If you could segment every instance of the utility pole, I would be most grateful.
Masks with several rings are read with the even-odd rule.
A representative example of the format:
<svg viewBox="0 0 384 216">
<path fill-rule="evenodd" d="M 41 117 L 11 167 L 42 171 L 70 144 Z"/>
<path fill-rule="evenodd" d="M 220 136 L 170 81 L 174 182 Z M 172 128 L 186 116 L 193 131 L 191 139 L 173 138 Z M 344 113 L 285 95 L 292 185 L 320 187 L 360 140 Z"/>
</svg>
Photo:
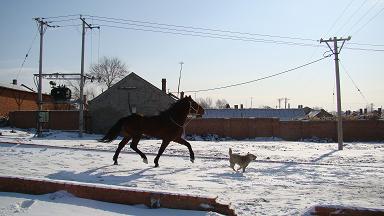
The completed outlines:
<svg viewBox="0 0 384 216">
<path fill-rule="evenodd" d="M 84 119 L 84 94 L 84 84 L 85 80 L 84 71 L 84 59 L 85 45 L 85 41 L 86 25 L 89 29 L 98 28 L 98 29 L 101 27 L 97 26 L 92 26 L 86 22 L 84 18 L 80 15 L 80 19 L 82 22 L 82 39 L 81 58 L 81 66 L 80 85 L 80 89 L 79 108 L 79 137 L 82 137 L 83 135 Z"/>
<path fill-rule="evenodd" d="M 43 20 L 43 18 L 34 18 L 34 20 L 38 23 L 39 27 L 40 39 L 39 61 L 39 66 L 38 85 L 38 95 L 37 102 L 38 106 L 37 121 L 37 135 L 38 137 L 42 137 L 42 129 L 41 114 L 43 101 L 42 98 L 42 68 L 43 48 L 43 39 L 46 28 L 47 27 L 59 27 L 57 26 L 52 26 L 48 24 L 48 22 Z"/>
<path fill-rule="evenodd" d="M 281 101 L 285 98 L 279 98 L 277 99 L 278 101 L 278 107 L 280 110 L 281 106 Z"/>
<path fill-rule="evenodd" d="M 185 62 L 181 62 L 179 63 L 180 65 L 179 79 L 178 82 L 178 97 L 180 97 L 179 94 L 179 90 L 181 78 L 181 74 L 182 70 L 183 67 L 182 67 L 184 63 Z"/>
<path fill-rule="evenodd" d="M 285 109 L 287 109 L 287 104 L 288 100 L 291 100 L 289 98 L 285 97 L 284 100 L 285 105 Z"/>
<path fill-rule="evenodd" d="M 338 150 L 343 150 L 343 135 L 342 120 L 341 99 L 340 85 L 339 66 L 339 60 L 338 56 L 345 42 L 351 39 L 351 35 L 347 38 L 341 38 L 333 37 L 335 38 L 330 38 L 327 40 L 320 39 L 320 43 L 325 42 L 331 51 L 335 56 L 335 64 L 336 80 L 337 100 L 337 121 L 338 141 Z M 337 45 L 338 41 L 342 41 L 342 45 L 341 46 L 339 50 Z M 331 47 L 328 42 L 333 42 L 333 50 Z"/>
</svg>

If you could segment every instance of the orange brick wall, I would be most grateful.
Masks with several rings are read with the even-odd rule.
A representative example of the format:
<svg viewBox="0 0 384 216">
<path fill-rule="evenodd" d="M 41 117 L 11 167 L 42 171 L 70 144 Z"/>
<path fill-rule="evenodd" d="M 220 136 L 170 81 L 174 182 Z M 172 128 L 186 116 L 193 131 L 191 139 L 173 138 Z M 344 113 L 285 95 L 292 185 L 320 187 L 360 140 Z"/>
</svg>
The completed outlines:
<svg viewBox="0 0 384 216">
<path fill-rule="evenodd" d="M 186 129 L 187 134 L 203 135 L 214 134 L 225 137 L 230 137 L 238 139 L 260 137 L 279 137 L 285 140 L 297 140 L 315 137 L 337 140 L 337 125 L 336 121 L 280 121 L 277 119 L 251 119 L 253 118 L 223 119 L 195 119 L 190 122 Z M 343 132 L 345 141 L 380 141 L 384 140 L 384 121 L 380 120 L 348 120 L 343 122 Z"/>
</svg>

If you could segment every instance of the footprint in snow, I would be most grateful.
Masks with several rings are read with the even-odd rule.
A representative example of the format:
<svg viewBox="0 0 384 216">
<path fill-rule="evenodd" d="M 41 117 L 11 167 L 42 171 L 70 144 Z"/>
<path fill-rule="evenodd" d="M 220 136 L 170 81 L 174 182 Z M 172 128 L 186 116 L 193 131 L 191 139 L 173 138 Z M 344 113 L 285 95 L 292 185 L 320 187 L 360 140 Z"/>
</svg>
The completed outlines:
<svg viewBox="0 0 384 216">
<path fill-rule="evenodd" d="M 27 200 L 23 201 L 20 205 L 21 208 L 26 209 L 33 205 L 35 202 L 34 200 Z"/>
</svg>

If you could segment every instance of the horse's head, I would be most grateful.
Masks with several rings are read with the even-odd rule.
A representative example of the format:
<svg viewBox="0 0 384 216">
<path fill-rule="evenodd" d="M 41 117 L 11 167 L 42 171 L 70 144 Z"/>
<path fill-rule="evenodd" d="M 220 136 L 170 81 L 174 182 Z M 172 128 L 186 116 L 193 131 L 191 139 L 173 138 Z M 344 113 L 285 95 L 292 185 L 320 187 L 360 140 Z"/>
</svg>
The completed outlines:
<svg viewBox="0 0 384 216">
<path fill-rule="evenodd" d="M 192 115 L 196 115 L 194 116 L 201 117 L 204 113 L 205 111 L 203 107 L 201 107 L 198 103 L 193 100 L 191 96 L 188 96 L 183 98 L 183 100 L 187 101 L 190 105 L 190 107 L 189 114 Z"/>
</svg>

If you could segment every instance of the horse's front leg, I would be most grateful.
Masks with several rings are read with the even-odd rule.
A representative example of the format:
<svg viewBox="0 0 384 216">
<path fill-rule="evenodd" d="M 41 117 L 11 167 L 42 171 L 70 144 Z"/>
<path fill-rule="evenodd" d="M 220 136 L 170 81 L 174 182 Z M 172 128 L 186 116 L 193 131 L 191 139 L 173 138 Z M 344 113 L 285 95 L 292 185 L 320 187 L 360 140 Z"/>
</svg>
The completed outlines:
<svg viewBox="0 0 384 216">
<path fill-rule="evenodd" d="M 138 143 L 141 137 L 142 136 L 135 136 L 137 137 L 133 137 L 132 141 L 130 145 L 130 146 L 134 151 L 140 155 L 143 160 L 144 163 L 148 164 L 148 161 L 146 155 L 137 148 Z"/>
<path fill-rule="evenodd" d="M 155 167 L 158 167 L 159 166 L 158 162 L 160 157 L 170 142 L 170 141 L 163 140 L 163 141 L 160 148 L 158 153 L 155 159 L 154 158 Z"/>
<path fill-rule="evenodd" d="M 117 148 L 113 157 L 114 165 L 118 165 L 118 162 L 117 162 L 119 154 L 124 147 L 129 141 L 132 138 L 130 137 L 125 137 L 125 139 L 124 137 L 120 143 L 119 142 L 118 148 Z"/>
<path fill-rule="evenodd" d="M 187 147 L 189 151 L 190 155 L 190 160 L 193 164 L 195 158 L 194 155 L 194 153 L 191 146 L 189 142 L 184 139 L 180 137 L 180 138 L 175 139 L 174 141 Z"/>
</svg>

